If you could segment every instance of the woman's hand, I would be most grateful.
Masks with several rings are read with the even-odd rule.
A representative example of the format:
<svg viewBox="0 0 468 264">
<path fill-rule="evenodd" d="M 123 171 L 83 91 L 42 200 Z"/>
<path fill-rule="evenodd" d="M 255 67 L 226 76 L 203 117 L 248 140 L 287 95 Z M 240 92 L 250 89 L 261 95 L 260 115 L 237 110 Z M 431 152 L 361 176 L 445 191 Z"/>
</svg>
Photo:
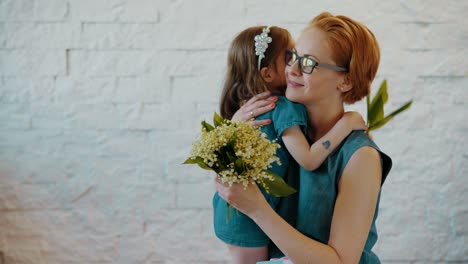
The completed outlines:
<svg viewBox="0 0 468 264">
<path fill-rule="evenodd" d="M 272 110 L 276 106 L 275 102 L 279 99 L 275 96 L 271 96 L 271 93 L 269 91 L 256 95 L 249 100 L 244 104 L 241 107 L 233 116 L 231 120 L 234 121 L 239 121 L 248 122 L 254 126 L 260 126 L 267 125 L 271 123 L 271 119 L 259 120 L 255 120 L 255 116 L 256 117 L 265 113 Z"/>
<path fill-rule="evenodd" d="M 234 184 L 230 187 L 222 183 L 220 179 L 217 176 L 215 179 L 215 187 L 221 197 L 229 204 L 248 216 L 253 219 L 255 218 L 257 212 L 266 206 L 269 207 L 269 205 L 258 187 L 255 182 L 251 182 L 245 190 L 243 184 Z"/>
</svg>

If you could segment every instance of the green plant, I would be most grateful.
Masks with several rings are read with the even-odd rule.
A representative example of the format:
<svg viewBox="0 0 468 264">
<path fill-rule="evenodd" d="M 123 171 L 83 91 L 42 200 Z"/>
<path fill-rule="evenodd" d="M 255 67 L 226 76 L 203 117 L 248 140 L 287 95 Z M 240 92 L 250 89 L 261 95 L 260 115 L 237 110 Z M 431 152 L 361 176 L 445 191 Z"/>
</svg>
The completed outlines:
<svg viewBox="0 0 468 264">
<path fill-rule="evenodd" d="M 368 132 L 379 128 L 383 126 L 388 122 L 394 117 L 400 113 L 408 109 L 411 105 L 413 101 L 411 100 L 399 108 L 388 115 L 384 117 L 384 106 L 388 99 L 387 86 L 387 82 L 388 81 L 384 80 L 376 94 L 372 100 L 370 98 L 370 93 L 367 97 L 367 118 Z"/>
</svg>

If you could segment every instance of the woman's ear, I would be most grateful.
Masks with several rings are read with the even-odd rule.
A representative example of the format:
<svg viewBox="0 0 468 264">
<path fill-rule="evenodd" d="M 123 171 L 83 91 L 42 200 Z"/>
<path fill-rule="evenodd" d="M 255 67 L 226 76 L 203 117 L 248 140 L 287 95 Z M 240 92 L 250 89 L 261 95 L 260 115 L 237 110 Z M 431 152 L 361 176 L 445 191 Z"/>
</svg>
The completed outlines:
<svg viewBox="0 0 468 264">
<path fill-rule="evenodd" d="M 273 82 L 274 78 L 272 70 L 271 71 L 268 67 L 264 67 L 260 69 L 260 74 L 262 78 L 267 84 Z"/>
<path fill-rule="evenodd" d="M 341 92 L 345 92 L 349 91 L 353 88 L 352 83 L 348 75 L 345 75 L 341 83 L 339 84 L 338 88 Z"/>
</svg>

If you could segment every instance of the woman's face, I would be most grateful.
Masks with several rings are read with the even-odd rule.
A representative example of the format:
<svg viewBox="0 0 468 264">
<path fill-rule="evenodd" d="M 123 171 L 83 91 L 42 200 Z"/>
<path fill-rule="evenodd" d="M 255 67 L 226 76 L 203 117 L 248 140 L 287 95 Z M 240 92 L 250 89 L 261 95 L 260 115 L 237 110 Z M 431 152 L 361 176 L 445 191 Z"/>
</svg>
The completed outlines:
<svg viewBox="0 0 468 264">
<path fill-rule="evenodd" d="M 326 68 L 315 67 L 310 74 L 304 73 L 300 70 L 298 60 L 291 66 L 286 66 L 285 72 L 287 84 L 286 96 L 289 100 L 307 105 L 310 103 L 330 103 L 330 100 L 341 100 L 341 95 L 338 86 L 343 79 L 345 75 Z M 327 42 L 325 32 L 317 28 L 313 27 L 303 32 L 297 41 L 294 50 L 300 57 L 307 56 L 320 63 L 336 65 L 332 58 L 332 53 Z"/>
</svg>

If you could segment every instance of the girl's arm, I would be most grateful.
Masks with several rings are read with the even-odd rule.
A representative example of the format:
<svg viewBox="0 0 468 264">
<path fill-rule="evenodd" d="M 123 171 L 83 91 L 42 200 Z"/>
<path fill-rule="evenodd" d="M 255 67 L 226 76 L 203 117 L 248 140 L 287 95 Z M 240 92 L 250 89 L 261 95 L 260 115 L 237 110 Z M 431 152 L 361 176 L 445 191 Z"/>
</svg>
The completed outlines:
<svg viewBox="0 0 468 264">
<path fill-rule="evenodd" d="M 356 112 L 346 112 L 343 116 L 327 134 L 326 134 L 309 147 L 309 144 L 300 128 L 296 125 L 285 130 L 282 135 L 282 139 L 287 149 L 292 156 L 298 163 L 300 165 L 307 170 L 315 170 L 321 165 L 332 151 L 350 134 L 352 130 L 363 130 L 367 128 L 362 116 Z"/>
<path fill-rule="evenodd" d="M 276 101 L 278 100 L 277 96 L 271 96 L 271 93 L 268 91 L 260 94 L 256 95 L 249 100 L 240 107 L 235 113 L 231 119 L 233 121 L 238 121 L 249 122 L 253 126 L 262 126 L 271 124 L 271 119 L 259 120 L 255 120 L 256 117 L 261 115 L 274 109 L 276 105 Z"/>
<path fill-rule="evenodd" d="M 375 210 L 382 176 L 380 158 L 376 150 L 370 147 L 363 147 L 354 153 L 344 170 L 338 186 L 338 193 L 331 225 L 330 237 L 327 245 L 307 237 L 299 232 L 282 219 L 268 204 L 257 186 L 253 184 L 245 190 L 242 185 L 236 184 L 229 188 L 217 180 L 216 187 L 222 198 L 242 212 L 252 218 L 280 249 L 288 257 L 296 264 L 309 263 L 358 263 L 368 236 Z"/>
</svg>

